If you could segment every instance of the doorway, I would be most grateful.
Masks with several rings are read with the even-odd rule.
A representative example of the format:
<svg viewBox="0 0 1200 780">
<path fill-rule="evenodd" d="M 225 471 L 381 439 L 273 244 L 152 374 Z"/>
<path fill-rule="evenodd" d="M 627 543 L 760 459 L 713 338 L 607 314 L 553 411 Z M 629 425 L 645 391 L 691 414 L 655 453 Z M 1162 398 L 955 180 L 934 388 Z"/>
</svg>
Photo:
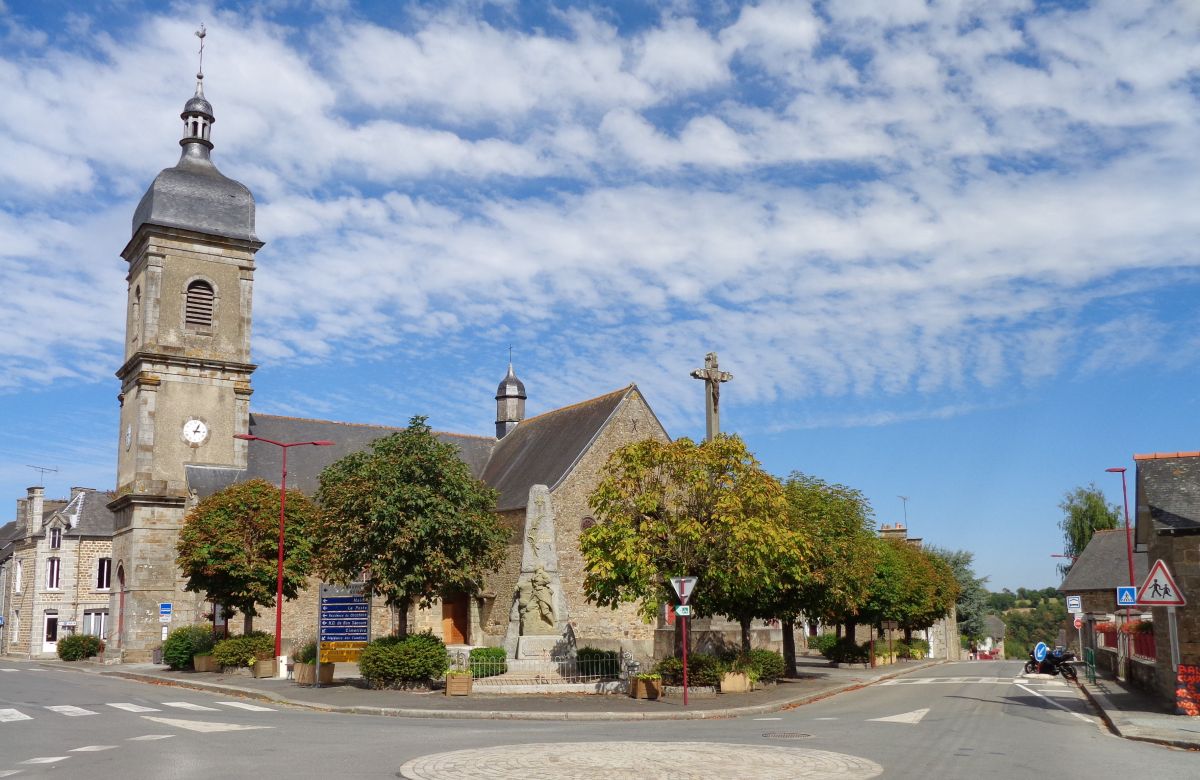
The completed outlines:
<svg viewBox="0 0 1200 780">
<path fill-rule="evenodd" d="M 44 653 L 55 653 L 58 639 L 59 618 L 57 613 L 46 613 L 44 619 L 44 637 L 42 651 Z"/>
<path fill-rule="evenodd" d="M 442 601 L 442 624 L 443 640 L 446 645 L 459 644 L 468 644 L 470 633 L 470 603 L 468 594 L 458 593 L 445 595 Z"/>
</svg>

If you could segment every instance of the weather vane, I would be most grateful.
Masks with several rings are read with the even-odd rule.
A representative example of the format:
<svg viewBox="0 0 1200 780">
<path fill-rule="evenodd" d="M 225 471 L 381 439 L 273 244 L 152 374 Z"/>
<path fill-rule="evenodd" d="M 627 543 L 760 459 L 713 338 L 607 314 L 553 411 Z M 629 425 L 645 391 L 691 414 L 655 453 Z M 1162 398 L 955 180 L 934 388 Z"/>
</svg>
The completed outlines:
<svg viewBox="0 0 1200 780">
<path fill-rule="evenodd" d="M 198 79 L 203 79 L 203 63 L 204 39 L 206 36 L 206 30 L 205 26 L 202 22 L 195 34 L 200 39 L 199 60 L 199 70 L 197 74 Z"/>
</svg>

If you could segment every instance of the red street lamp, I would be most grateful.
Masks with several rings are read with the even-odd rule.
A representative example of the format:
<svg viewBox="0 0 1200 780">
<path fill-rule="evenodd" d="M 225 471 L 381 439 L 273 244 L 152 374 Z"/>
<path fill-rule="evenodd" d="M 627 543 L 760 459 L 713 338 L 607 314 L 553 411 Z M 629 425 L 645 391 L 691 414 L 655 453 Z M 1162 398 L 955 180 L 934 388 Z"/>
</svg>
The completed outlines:
<svg viewBox="0 0 1200 780">
<path fill-rule="evenodd" d="M 280 497 L 279 533 L 277 551 L 277 578 L 276 601 L 275 642 L 274 654 L 277 662 L 281 655 L 284 543 L 287 465 L 287 453 L 289 448 L 302 445 L 321 446 L 332 446 L 334 442 L 325 440 L 284 443 L 248 434 L 235 434 L 233 438 L 248 441 L 259 441 L 282 448 L 282 468 Z"/>
<path fill-rule="evenodd" d="M 1130 520 L 1128 508 L 1128 502 L 1125 473 L 1126 469 L 1123 467 L 1106 468 L 1106 472 L 1121 474 L 1124 505 L 1125 525 L 1127 545 L 1127 553 L 1129 584 L 1136 587 L 1132 540 L 1131 535 Z"/>
</svg>

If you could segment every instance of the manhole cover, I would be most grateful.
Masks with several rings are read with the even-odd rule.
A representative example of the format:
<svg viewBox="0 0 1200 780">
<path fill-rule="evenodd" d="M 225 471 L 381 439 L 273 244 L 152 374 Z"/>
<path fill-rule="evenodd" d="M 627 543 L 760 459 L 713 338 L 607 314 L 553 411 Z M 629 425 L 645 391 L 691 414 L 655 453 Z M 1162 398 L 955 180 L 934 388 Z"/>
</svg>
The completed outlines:
<svg viewBox="0 0 1200 780">
<path fill-rule="evenodd" d="M 764 738 L 777 739 L 799 739 L 810 738 L 812 735 L 808 733 L 784 731 L 777 731 L 773 732 L 767 732 L 762 735 Z"/>
</svg>

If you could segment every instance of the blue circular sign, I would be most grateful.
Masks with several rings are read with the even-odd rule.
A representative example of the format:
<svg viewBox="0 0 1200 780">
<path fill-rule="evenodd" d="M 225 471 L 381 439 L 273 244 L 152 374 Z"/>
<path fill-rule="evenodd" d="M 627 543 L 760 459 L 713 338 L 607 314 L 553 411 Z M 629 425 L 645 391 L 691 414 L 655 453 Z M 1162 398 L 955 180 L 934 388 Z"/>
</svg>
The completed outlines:
<svg viewBox="0 0 1200 780">
<path fill-rule="evenodd" d="M 1039 642 L 1034 649 L 1034 656 L 1036 661 L 1041 662 L 1045 659 L 1049 649 L 1047 645 L 1043 642 Z"/>
</svg>

